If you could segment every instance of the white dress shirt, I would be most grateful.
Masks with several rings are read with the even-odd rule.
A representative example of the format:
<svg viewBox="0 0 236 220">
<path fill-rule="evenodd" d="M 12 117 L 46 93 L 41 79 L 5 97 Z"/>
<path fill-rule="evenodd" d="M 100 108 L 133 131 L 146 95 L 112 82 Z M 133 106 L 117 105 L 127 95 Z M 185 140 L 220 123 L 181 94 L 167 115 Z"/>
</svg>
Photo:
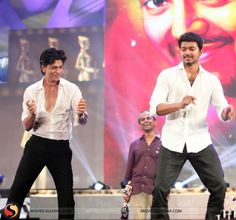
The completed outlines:
<svg viewBox="0 0 236 220">
<path fill-rule="evenodd" d="M 58 95 L 55 106 L 52 112 L 48 112 L 45 108 L 45 93 L 43 85 L 43 79 L 27 87 L 24 93 L 22 107 L 23 105 L 23 110 L 21 119 L 23 120 L 30 114 L 25 103 L 29 100 L 33 100 L 36 102 L 37 108 L 35 123 L 34 127 L 30 132 L 35 135 L 45 138 L 57 140 L 69 140 L 72 136 L 72 122 L 74 119 L 74 125 L 78 125 L 78 115 L 76 112 L 76 108 L 79 101 L 82 97 L 81 91 L 78 86 L 62 78 L 60 80 L 58 91 Z"/>
<path fill-rule="evenodd" d="M 184 96 L 189 95 L 196 97 L 195 105 L 191 104 L 185 108 L 169 114 L 166 117 L 166 121 L 162 130 L 162 145 L 172 151 L 178 152 L 182 153 L 185 143 L 187 147 L 187 152 L 191 152 L 195 153 L 202 150 L 212 143 L 210 135 L 208 131 L 208 125 L 207 121 L 208 109 L 210 105 L 214 106 L 217 112 L 218 117 L 221 119 L 221 113 L 224 108 L 228 106 L 227 100 L 225 99 L 220 81 L 216 76 L 206 71 L 200 66 L 199 72 L 192 86 L 189 81 L 182 62 L 179 65 L 165 70 L 160 73 L 150 100 L 150 110 L 152 113 L 156 113 L 156 107 L 162 103 L 177 103 L 181 102 Z"/>
</svg>

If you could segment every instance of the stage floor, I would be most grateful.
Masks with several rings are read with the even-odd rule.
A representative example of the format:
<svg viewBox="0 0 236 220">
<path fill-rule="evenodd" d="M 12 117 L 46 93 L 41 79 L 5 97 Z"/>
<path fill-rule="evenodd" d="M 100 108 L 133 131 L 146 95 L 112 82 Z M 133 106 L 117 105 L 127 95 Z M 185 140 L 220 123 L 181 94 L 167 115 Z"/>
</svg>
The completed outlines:
<svg viewBox="0 0 236 220">
<path fill-rule="evenodd" d="M 123 198 L 122 194 L 120 190 L 104 190 L 100 191 L 90 190 L 75 190 L 75 195 L 76 219 L 120 219 L 120 211 L 123 204 Z M 189 219 L 187 220 L 195 219 L 199 219 L 203 220 L 205 215 L 206 207 L 209 194 L 205 189 L 188 188 L 186 189 L 176 190 L 172 189 L 169 199 L 169 212 L 171 219 Z M 31 217 L 38 217 L 42 219 L 57 219 L 57 203 L 55 190 L 50 192 L 40 193 L 31 194 L 30 199 L 30 203 Z M 233 199 L 236 195 L 235 189 L 228 189 L 226 194 L 225 205 L 225 210 L 231 211 L 232 210 L 236 210 L 236 201 L 233 201 Z M 132 219 L 132 209 L 130 206 L 130 215 L 129 219 Z M 150 214 L 150 210 L 146 210 L 149 214 Z"/>
<path fill-rule="evenodd" d="M 103 190 L 99 191 L 93 190 L 75 190 L 75 219 L 104 219 L 102 220 L 111 219 L 120 219 L 120 213 L 123 202 L 122 194 L 120 190 Z M 169 199 L 169 210 L 170 218 L 174 220 L 186 219 L 191 220 L 196 219 L 203 220 L 205 215 L 206 207 L 209 194 L 206 190 L 195 188 L 186 188 L 188 189 L 172 190 Z M 57 219 L 57 196 L 55 190 L 32 190 L 29 197 L 27 200 L 27 206 L 31 218 L 50 219 Z M 236 189 L 228 189 L 226 194 L 225 203 L 225 211 L 236 211 L 236 201 L 234 201 L 236 194 Z M 132 219 L 132 207 L 130 207 L 130 212 L 129 219 Z M 3 206 L 4 200 L 2 197 L 1 200 L 0 205 Z M 146 211 L 149 215 L 151 210 L 141 210 Z"/>
</svg>

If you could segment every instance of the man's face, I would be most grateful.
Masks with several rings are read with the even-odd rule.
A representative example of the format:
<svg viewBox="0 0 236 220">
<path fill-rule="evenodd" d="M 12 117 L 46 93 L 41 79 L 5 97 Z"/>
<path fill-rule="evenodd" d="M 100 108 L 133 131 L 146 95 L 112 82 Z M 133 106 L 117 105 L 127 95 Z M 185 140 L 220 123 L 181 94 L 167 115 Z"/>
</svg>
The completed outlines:
<svg viewBox="0 0 236 220">
<path fill-rule="evenodd" d="M 235 42 L 236 38 L 236 15 L 235 11 L 236 7 L 236 0 L 161 0 L 157 1 L 153 0 L 140 0 L 142 6 L 143 22 L 145 31 L 153 44 L 169 65 L 176 65 L 179 61 L 177 41 L 178 37 L 185 32 L 190 31 L 200 34 L 204 40 L 204 51 L 201 57 L 201 63 L 207 70 L 218 76 L 225 87 L 232 84 L 233 79 L 236 78 L 236 46 Z"/>
<path fill-rule="evenodd" d="M 195 63 L 197 63 L 199 58 L 201 54 L 201 52 L 196 42 L 187 42 L 183 41 L 181 44 L 180 51 L 180 55 L 181 59 L 186 66 L 190 66 L 194 64 Z"/>
<path fill-rule="evenodd" d="M 46 79 L 50 82 L 54 83 L 59 81 L 63 71 L 62 66 L 63 68 L 63 64 L 61 60 L 56 60 L 55 62 L 46 66 L 43 66 L 41 67 L 43 72 L 45 73 L 44 75 Z"/>
<path fill-rule="evenodd" d="M 152 115 L 148 113 L 144 113 L 144 115 L 143 113 L 139 119 L 139 121 L 141 128 L 144 130 L 142 131 L 148 132 L 152 131 L 155 127 L 155 122 L 156 122 L 152 116 Z"/>
</svg>

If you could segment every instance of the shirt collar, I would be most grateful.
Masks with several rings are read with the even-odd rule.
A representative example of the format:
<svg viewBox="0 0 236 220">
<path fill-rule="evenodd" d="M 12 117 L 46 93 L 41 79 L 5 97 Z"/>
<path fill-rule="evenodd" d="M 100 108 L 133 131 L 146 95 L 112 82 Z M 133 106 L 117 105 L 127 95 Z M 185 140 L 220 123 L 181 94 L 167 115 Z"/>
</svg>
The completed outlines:
<svg viewBox="0 0 236 220">
<path fill-rule="evenodd" d="M 160 135 L 158 134 L 156 134 L 155 137 L 155 139 L 160 139 Z M 144 140 L 144 133 L 140 138 L 140 140 Z"/>
<path fill-rule="evenodd" d="M 181 62 L 177 65 L 177 69 L 180 70 L 184 71 L 184 67 L 183 62 Z M 199 65 L 199 73 L 201 73 L 205 71 L 201 65 L 200 63 Z"/>
<path fill-rule="evenodd" d="M 37 90 L 42 90 L 45 88 L 43 86 L 44 76 L 39 82 Z M 65 80 L 62 78 L 60 78 L 59 87 L 60 87 L 65 85 Z"/>
</svg>

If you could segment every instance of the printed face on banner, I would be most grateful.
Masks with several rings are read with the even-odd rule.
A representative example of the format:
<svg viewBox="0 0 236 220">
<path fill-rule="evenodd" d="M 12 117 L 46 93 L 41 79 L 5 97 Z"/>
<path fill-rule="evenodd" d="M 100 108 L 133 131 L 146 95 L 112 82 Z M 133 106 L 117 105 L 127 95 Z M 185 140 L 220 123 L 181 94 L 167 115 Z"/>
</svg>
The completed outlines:
<svg viewBox="0 0 236 220">
<path fill-rule="evenodd" d="M 179 56 L 177 42 L 178 37 L 183 33 L 189 31 L 197 32 L 203 37 L 205 42 L 201 59 L 202 65 L 211 72 L 219 77 L 225 89 L 226 95 L 231 96 L 232 90 L 235 85 L 236 75 L 236 46 L 235 42 L 236 38 L 236 16 L 235 11 L 236 5 L 236 1 L 216 0 L 201 1 L 197 0 L 193 1 L 174 0 L 170 1 L 164 0 L 141 0 L 142 19 L 145 32 L 156 49 L 160 51 L 160 54 L 169 65 L 174 65 L 179 62 Z M 223 58 L 227 56 L 227 60 Z"/>
</svg>

